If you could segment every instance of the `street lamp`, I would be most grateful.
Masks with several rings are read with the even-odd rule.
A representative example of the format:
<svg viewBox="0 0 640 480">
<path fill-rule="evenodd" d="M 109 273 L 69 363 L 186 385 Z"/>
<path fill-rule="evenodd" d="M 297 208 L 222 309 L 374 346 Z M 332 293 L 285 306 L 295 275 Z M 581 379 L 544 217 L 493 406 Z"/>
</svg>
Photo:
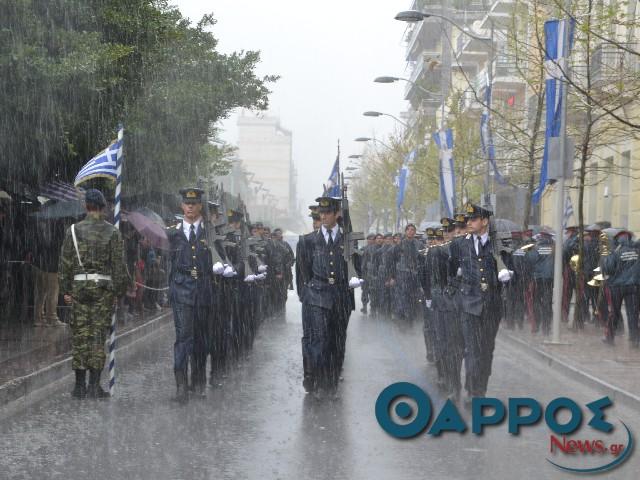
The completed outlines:
<svg viewBox="0 0 640 480">
<path fill-rule="evenodd" d="M 387 116 L 392 118 L 396 121 L 401 124 L 405 127 L 408 128 L 408 124 L 404 122 L 398 118 L 393 115 L 381 112 L 375 111 L 367 111 L 363 113 L 363 115 L 369 117 L 374 117 Z"/>
<path fill-rule="evenodd" d="M 492 37 L 483 37 L 473 33 L 449 18 L 439 14 L 434 13 L 422 12 L 414 10 L 413 10 L 399 12 L 395 17 L 396 20 L 412 23 L 418 22 L 430 17 L 442 19 L 460 30 L 461 32 L 474 39 L 492 44 Z"/>
<path fill-rule="evenodd" d="M 417 84 L 411 80 L 406 78 L 389 76 L 381 76 L 375 78 L 374 81 L 376 83 L 381 83 L 386 84 L 393 83 L 397 81 L 403 81 L 408 83 L 412 85 L 420 90 L 424 93 L 433 97 L 441 97 L 441 94 L 434 92 L 428 90 Z"/>
<path fill-rule="evenodd" d="M 383 142 L 375 138 L 367 137 L 358 137 L 354 139 L 357 142 L 366 142 L 373 141 L 379 143 L 385 147 L 390 150 L 393 150 L 390 146 Z"/>
</svg>

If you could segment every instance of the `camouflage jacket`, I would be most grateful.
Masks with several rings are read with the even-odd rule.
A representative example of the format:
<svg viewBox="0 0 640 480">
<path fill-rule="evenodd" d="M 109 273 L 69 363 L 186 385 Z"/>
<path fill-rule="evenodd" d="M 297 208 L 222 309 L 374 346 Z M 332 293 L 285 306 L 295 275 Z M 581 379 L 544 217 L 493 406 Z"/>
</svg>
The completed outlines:
<svg viewBox="0 0 640 480">
<path fill-rule="evenodd" d="M 59 271 L 60 289 L 62 293 L 72 293 L 86 285 L 88 287 L 105 289 L 116 297 L 123 296 L 126 290 L 128 278 L 124 261 L 124 250 L 122 238 L 119 231 L 111 224 L 102 219 L 98 214 L 89 213 L 85 219 L 75 225 L 75 232 L 78 244 L 78 249 L 83 267 L 80 266 L 74 246 L 72 235 L 70 227 L 66 232 L 59 261 Z M 82 273 L 107 275 L 111 276 L 111 281 L 100 280 L 99 282 L 87 281 L 74 281 L 74 276 Z"/>
</svg>

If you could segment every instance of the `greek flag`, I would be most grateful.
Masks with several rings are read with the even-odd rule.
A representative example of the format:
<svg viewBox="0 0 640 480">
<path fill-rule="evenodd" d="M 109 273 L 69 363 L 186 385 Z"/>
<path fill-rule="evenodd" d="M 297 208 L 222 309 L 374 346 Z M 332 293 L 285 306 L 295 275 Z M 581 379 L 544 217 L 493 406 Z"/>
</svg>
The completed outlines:
<svg viewBox="0 0 640 480">
<path fill-rule="evenodd" d="M 452 151 L 454 145 L 452 130 L 450 128 L 434 133 L 433 136 L 434 140 L 440 151 L 440 194 L 445 216 L 452 217 L 454 212 L 456 203 L 455 190 L 455 175 Z"/>
<path fill-rule="evenodd" d="M 492 135 L 490 127 L 490 111 L 492 95 L 492 85 L 489 84 L 488 77 L 487 80 L 487 85 L 485 93 L 485 106 L 481 115 L 480 133 L 481 144 L 484 155 L 489 161 L 494 172 L 495 179 L 499 184 L 503 185 L 507 182 L 502 176 L 498 170 L 495 158 L 495 149 Z"/>
<path fill-rule="evenodd" d="M 402 166 L 396 179 L 396 187 L 398 188 L 396 200 L 397 208 L 399 212 L 404 202 L 405 193 L 409 175 L 410 173 L 410 164 L 414 162 L 417 151 L 418 150 L 414 149 L 406 155 Z"/>
<path fill-rule="evenodd" d="M 565 205 L 563 217 L 563 229 L 566 229 L 568 225 L 569 221 L 574 215 L 574 210 L 572 204 L 571 199 L 568 193 L 567 192 L 565 203 Z"/>
<path fill-rule="evenodd" d="M 110 178 L 116 182 L 118 161 L 121 159 L 123 150 L 123 139 L 120 138 L 108 146 L 108 147 L 93 158 L 80 170 L 75 179 L 74 184 L 77 186 L 86 181 L 96 178 Z"/>
<path fill-rule="evenodd" d="M 561 136 L 561 113 L 564 94 L 564 87 L 562 79 L 566 66 L 564 38 L 567 20 L 552 20 L 544 23 L 545 37 L 546 96 L 546 116 L 545 143 L 540 173 L 540 182 L 532 196 L 532 203 L 539 203 L 548 182 L 548 162 L 550 138 Z M 569 33 L 569 42 L 571 46 L 575 22 L 571 22 L 571 27 Z"/>
<path fill-rule="evenodd" d="M 326 185 L 325 186 L 325 195 L 331 197 L 340 198 L 342 194 L 341 192 L 340 179 L 340 153 L 338 148 L 338 154 L 335 161 Z"/>
</svg>

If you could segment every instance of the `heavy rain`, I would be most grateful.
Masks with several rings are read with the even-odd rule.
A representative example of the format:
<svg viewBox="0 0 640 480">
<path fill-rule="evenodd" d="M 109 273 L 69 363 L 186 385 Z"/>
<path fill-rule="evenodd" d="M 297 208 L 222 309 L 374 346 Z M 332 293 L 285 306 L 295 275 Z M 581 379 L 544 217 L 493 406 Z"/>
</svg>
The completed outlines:
<svg viewBox="0 0 640 480">
<path fill-rule="evenodd" d="M 633 444 L 640 429 L 640 220 L 637 209 L 640 128 L 639 19 L 636 5 L 572 0 L 355 0 L 348 2 L 145 0 L 0 0 L 0 479 L 228 479 L 567 478 L 594 473 L 607 478 L 637 478 L 640 468 Z"/>
</svg>

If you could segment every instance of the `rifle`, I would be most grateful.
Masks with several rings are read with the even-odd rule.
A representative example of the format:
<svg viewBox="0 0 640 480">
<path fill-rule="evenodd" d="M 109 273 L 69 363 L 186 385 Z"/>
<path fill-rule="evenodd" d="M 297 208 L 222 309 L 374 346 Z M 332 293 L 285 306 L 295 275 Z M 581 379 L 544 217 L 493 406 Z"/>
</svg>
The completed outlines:
<svg viewBox="0 0 640 480">
<path fill-rule="evenodd" d="M 216 247 L 216 242 L 227 238 L 217 233 L 217 224 L 211 221 L 208 203 L 208 196 L 214 197 L 210 191 L 203 203 L 203 215 L 207 220 L 207 222 L 210 227 L 205 229 L 207 245 L 209 246 L 211 251 L 213 264 L 219 263 L 227 265 L 228 261 L 225 253 L 225 258 L 221 257 Z"/>
<path fill-rule="evenodd" d="M 245 271 L 245 277 L 251 274 L 255 275 L 255 272 L 252 268 L 249 261 L 249 257 L 251 256 L 250 247 L 249 243 L 250 233 L 248 229 L 248 215 L 246 211 L 246 207 L 243 202 L 241 205 L 241 210 L 243 214 L 244 219 L 241 224 L 240 231 L 240 250 L 241 258 L 243 262 Z"/>
<path fill-rule="evenodd" d="M 342 187 L 342 192 L 341 213 L 343 224 L 344 246 L 343 255 L 344 259 L 347 263 L 348 277 L 349 279 L 358 277 L 353 260 L 353 256 L 355 252 L 354 245 L 359 240 L 364 240 L 364 233 L 360 232 L 353 232 L 352 224 L 350 219 L 349 206 L 347 194 L 347 188 L 343 175 L 341 179 Z"/>
</svg>

